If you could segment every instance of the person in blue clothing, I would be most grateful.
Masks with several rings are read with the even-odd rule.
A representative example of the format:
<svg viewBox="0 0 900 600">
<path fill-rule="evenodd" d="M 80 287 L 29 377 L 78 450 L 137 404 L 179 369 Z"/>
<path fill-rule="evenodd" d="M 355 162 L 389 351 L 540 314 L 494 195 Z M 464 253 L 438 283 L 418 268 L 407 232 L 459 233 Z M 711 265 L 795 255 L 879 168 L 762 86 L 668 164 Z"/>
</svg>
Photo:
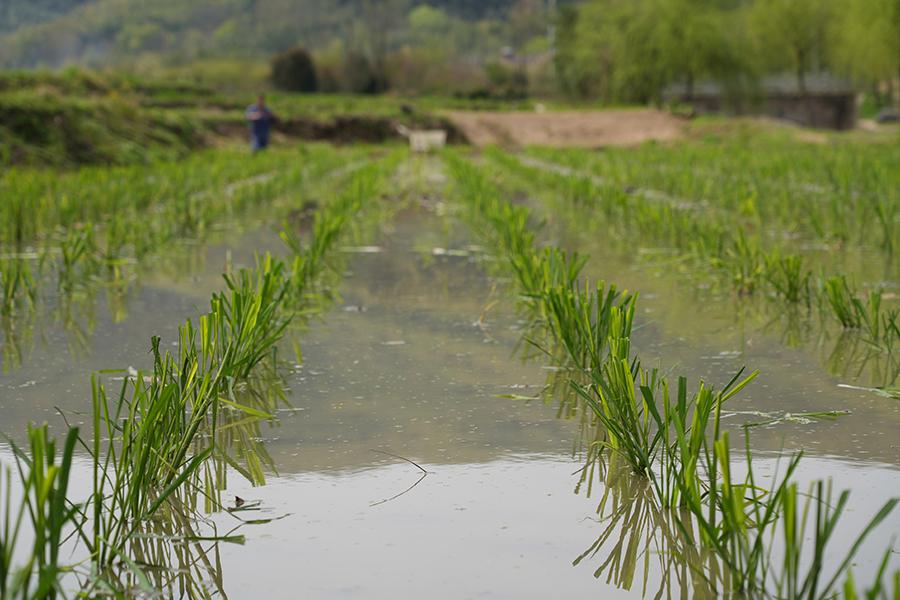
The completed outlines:
<svg viewBox="0 0 900 600">
<path fill-rule="evenodd" d="M 265 97 L 260 94 L 257 98 L 257 102 L 248 107 L 245 114 L 250 125 L 251 141 L 251 148 L 254 153 L 264 149 L 268 146 L 271 128 L 276 119 L 275 115 L 269 109 L 265 103 Z"/>
</svg>

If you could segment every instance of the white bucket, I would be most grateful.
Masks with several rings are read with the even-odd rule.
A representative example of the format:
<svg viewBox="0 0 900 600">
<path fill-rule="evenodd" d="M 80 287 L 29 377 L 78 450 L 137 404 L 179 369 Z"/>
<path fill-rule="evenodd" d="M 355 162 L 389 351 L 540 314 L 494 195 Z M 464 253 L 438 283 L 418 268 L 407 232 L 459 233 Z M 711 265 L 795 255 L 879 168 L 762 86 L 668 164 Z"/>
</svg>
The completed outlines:
<svg viewBox="0 0 900 600">
<path fill-rule="evenodd" d="M 435 150 L 439 150 L 445 146 L 447 141 L 447 132 L 443 130 L 409 130 L 408 135 L 411 151 L 418 153 L 426 153 Z"/>
</svg>

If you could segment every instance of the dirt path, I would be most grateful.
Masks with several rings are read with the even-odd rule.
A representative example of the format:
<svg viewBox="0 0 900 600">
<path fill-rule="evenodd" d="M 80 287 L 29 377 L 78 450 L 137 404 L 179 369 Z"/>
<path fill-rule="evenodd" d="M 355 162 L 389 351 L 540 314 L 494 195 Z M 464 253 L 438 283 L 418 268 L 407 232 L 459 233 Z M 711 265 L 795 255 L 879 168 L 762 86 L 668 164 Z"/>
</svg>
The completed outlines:
<svg viewBox="0 0 900 600">
<path fill-rule="evenodd" d="M 443 113 L 465 136 L 472 145 L 481 146 L 493 144 L 510 145 L 533 145 L 587 147 L 636 145 L 649 140 L 671 140 L 681 137 L 685 122 L 667 113 L 649 109 L 630 109 L 626 110 L 593 111 L 538 112 L 496 112 L 450 111 Z"/>
</svg>

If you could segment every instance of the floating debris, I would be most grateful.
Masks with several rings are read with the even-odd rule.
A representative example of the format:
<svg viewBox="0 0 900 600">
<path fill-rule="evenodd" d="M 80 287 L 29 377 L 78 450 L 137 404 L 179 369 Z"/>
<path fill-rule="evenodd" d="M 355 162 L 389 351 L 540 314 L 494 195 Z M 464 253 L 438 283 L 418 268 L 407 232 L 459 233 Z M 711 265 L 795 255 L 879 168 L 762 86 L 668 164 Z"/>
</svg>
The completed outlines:
<svg viewBox="0 0 900 600">
<path fill-rule="evenodd" d="M 343 253 L 366 254 L 375 254 L 380 253 L 384 251 L 382 247 L 378 246 L 344 246 L 339 248 L 339 251 Z"/>
<path fill-rule="evenodd" d="M 848 389 L 870 392 L 889 399 L 900 399 L 900 387 L 871 387 L 857 386 L 846 384 L 838 384 L 838 387 Z"/>
</svg>

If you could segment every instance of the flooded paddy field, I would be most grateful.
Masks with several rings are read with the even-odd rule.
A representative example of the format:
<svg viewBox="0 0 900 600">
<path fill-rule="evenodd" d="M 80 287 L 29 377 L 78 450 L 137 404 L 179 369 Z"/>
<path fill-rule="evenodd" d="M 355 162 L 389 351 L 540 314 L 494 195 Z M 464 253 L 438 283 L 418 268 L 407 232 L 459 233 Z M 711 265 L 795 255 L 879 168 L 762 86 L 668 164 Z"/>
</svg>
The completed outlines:
<svg viewBox="0 0 900 600">
<path fill-rule="evenodd" d="M 21 451 L 5 444 L 0 461 L 16 469 L 0 490 L 0 503 L 22 527 L 1 529 L 8 597 L 18 597 L 48 578 L 67 596 L 286 598 L 504 597 L 828 597 L 885 583 L 874 597 L 893 597 L 900 515 L 890 501 L 900 495 L 897 298 L 900 275 L 889 243 L 898 228 L 896 175 L 885 175 L 897 151 L 859 180 L 885 224 L 870 237 L 823 215 L 818 229 L 785 209 L 770 218 L 822 245 L 772 242 L 745 209 L 734 221 L 747 235 L 740 243 L 717 228 L 715 246 L 696 242 L 709 224 L 728 223 L 733 208 L 722 194 L 721 221 L 701 211 L 630 220 L 631 201 L 647 197 L 626 186 L 682 197 L 698 191 L 621 177 L 609 190 L 581 175 L 597 165 L 597 153 L 452 151 L 420 158 L 395 148 L 337 149 L 313 146 L 292 155 L 273 154 L 253 169 L 280 174 L 237 189 L 265 186 L 226 212 L 195 197 L 189 203 L 207 224 L 184 231 L 155 228 L 166 244 L 140 255 L 130 243 L 110 257 L 111 221 L 99 221 L 80 258 L 69 261 L 77 217 L 48 217 L 21 235 L 29 244 L 4 237 L 4 282 L 20 282 L 4 302 L 2 430 Z M 27 436 L 28 424 L 47 421 L 63 469 L 42 475 L 54 493 L 39 495 L 32 456 L 50 453 L 39 428 Z M 65 451 L 66 423 L 78 427 L 82 442 Z M 8 275 L 19 260 L 28 260 L 29 278 Z M 51 516 L 36 523 L 22 505 L 23 489 L 34 512 Z M 620 293 L 597 292 L 598 280 L 616 284 Z M 139 229 L 141 211 L 117 221 Z M 638 165 L 657 149 L 633 149 Z M 52 500 L 68 496 L 70 512 Z M 304 175 L 289 176 L 294 160 Z M 541 153 L 541 168 L 526 158 Z M 50 564 L 74 566 L 60 574 Z"/>
</svg>

